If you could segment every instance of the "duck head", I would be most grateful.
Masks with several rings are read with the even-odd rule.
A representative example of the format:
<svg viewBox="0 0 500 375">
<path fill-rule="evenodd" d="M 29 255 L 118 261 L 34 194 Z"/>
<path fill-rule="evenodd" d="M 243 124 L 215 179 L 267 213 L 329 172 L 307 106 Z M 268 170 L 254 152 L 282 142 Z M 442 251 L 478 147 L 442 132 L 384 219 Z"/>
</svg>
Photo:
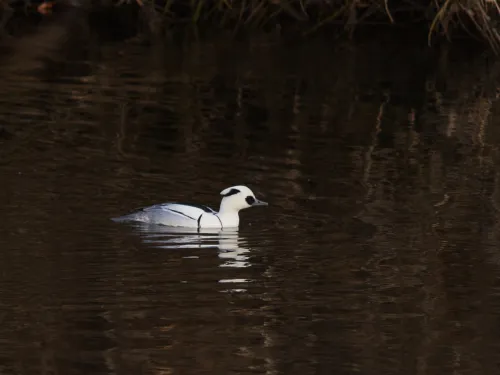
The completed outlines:
<svg viewBox="0 0 500 375">
<path fill-rule="evenodd" d="M 220 207 L 220 213 L 227 212 L 237 212 L 243 209 L 256 206 L 267 206 L 268 203 L 261 201 L 257 199 L 252 191 L 247 187 L 242 185 L 238 185 L 227 188 L 221 191 L 222 199 Z"/>
</svg>

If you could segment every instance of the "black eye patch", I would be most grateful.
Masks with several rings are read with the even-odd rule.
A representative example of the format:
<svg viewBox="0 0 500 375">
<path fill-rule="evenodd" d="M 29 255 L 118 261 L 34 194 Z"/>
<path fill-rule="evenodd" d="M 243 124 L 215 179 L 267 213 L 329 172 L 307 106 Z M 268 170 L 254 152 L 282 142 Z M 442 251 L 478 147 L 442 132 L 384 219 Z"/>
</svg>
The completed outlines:
<svg viewBox="0 0 500 375">
<path fill-rule="evenodd" d="M 251 205 L 254 203 L 255 203 L 255 198 L 251 196 L 247 196 L 245 199 L 248 204 Z"/>
<path fill-rule="evenodd" d="M 241 192 L 237 189 L 232 189 L 226 194 L 222 196 L 226 197 L 240 193 Z"/>
</svg>

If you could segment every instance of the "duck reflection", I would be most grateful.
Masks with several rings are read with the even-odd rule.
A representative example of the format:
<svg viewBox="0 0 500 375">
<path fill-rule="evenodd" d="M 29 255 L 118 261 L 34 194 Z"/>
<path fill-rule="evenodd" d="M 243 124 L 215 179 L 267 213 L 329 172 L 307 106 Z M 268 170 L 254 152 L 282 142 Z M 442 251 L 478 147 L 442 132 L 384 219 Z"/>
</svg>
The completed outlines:
<svg viewBox="0 0 500 375">
<path fill-rule="evenodd" d="M 235 267 L 240 268 L 249 267 L 248 256 L 249 250 L 247 247 L 247 241 L 239 234 L 237 229 L 204 229 L 180 228 L 151 224 L 139 224 L 134 225 L 138 230 L 144 243 L 146 243 L 158 248 L 169 249 L 187 249 L 218 248 L 218 256 L 222 261 L 219 267 Z"/>
</svg>

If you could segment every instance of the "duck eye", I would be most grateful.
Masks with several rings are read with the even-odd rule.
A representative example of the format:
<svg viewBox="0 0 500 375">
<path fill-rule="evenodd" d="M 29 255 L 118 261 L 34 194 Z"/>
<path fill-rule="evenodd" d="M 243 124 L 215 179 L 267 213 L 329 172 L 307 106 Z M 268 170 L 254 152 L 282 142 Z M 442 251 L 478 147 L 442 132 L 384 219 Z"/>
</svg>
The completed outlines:
<svg viewBox="0 0 500 375">
<path fill-rule="evenodd" d="M 255 204 L 255 198 L 251 196 L 247 196 L 245 199 L 247 203 L 247 204 L 252 205 L 254 202 Z"/>
</svg>

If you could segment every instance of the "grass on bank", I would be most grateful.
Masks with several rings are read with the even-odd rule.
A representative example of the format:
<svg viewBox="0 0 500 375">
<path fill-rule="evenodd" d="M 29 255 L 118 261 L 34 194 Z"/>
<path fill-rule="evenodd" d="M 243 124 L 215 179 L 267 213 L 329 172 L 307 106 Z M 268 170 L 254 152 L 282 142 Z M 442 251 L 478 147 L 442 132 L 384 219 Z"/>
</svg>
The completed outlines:
<svg viewBox="0 0 500 375">
<path fill-rule="evenodd" d="M 496 53 L 500 51 L 500 36 L 498 29 L 500 18 L 500 0 L 0 0 L 0 11 L 3 15 L 0 24 L 4 25 L 9 17 L 7 10 L 17 3 L 25 3 L 25 6 L 36 3 L 38 12 L 42 14 L 50 13 L 53 4 L 82 4 L 89 8 L 113 5 L 117 6 L 127 3 L 136 3 L 151 16 L 151 22 L 166 24 L 177 21 L 186 21 L 197 24 L 208 21 L 236 29 L 254 27 L 266 27 L 278 25 L 291 25 L 306 35 L 310 34 L 327 25 L 333 25 L 350 33 L 366 24 L 382 24 L 399 26 L 416 25 L 427 29 L 429 45 L 434 35 L 441 35 L 451 39 L 455 30 L 465 32 L 476 38 L 479 37 L 488 42 Z"/>
<path fill-rule="evenodd" d="M 160 4 L 156 0 L 119 0 L 123 2 L 135 1 L 142 6 L 150 5 L 155 1 L 155 9 L 168 19 L 176 19 L 182 17 L 196 23 L 206 20 L 214 20 L 223 25 L 232 25 L 236 27 L 262 27 L 285 19 L 303 24 L 304 34 L 309 34 L 328 24 L 341 25 L 346 31 L 351 32 L 358 27 L 368 23 L 404 25 L 416 23 L 428 26 L 428 38 L 430 43 L 433 35 L 440 34 L 450 38 L 454 30 L 459 29 L 475 36 L 480 36 L 486 40 L 497 53 L 500 49 L 500 37 L 497 27 L 500 16 L 500 0 L 165 0 Z"/>
</svg>

